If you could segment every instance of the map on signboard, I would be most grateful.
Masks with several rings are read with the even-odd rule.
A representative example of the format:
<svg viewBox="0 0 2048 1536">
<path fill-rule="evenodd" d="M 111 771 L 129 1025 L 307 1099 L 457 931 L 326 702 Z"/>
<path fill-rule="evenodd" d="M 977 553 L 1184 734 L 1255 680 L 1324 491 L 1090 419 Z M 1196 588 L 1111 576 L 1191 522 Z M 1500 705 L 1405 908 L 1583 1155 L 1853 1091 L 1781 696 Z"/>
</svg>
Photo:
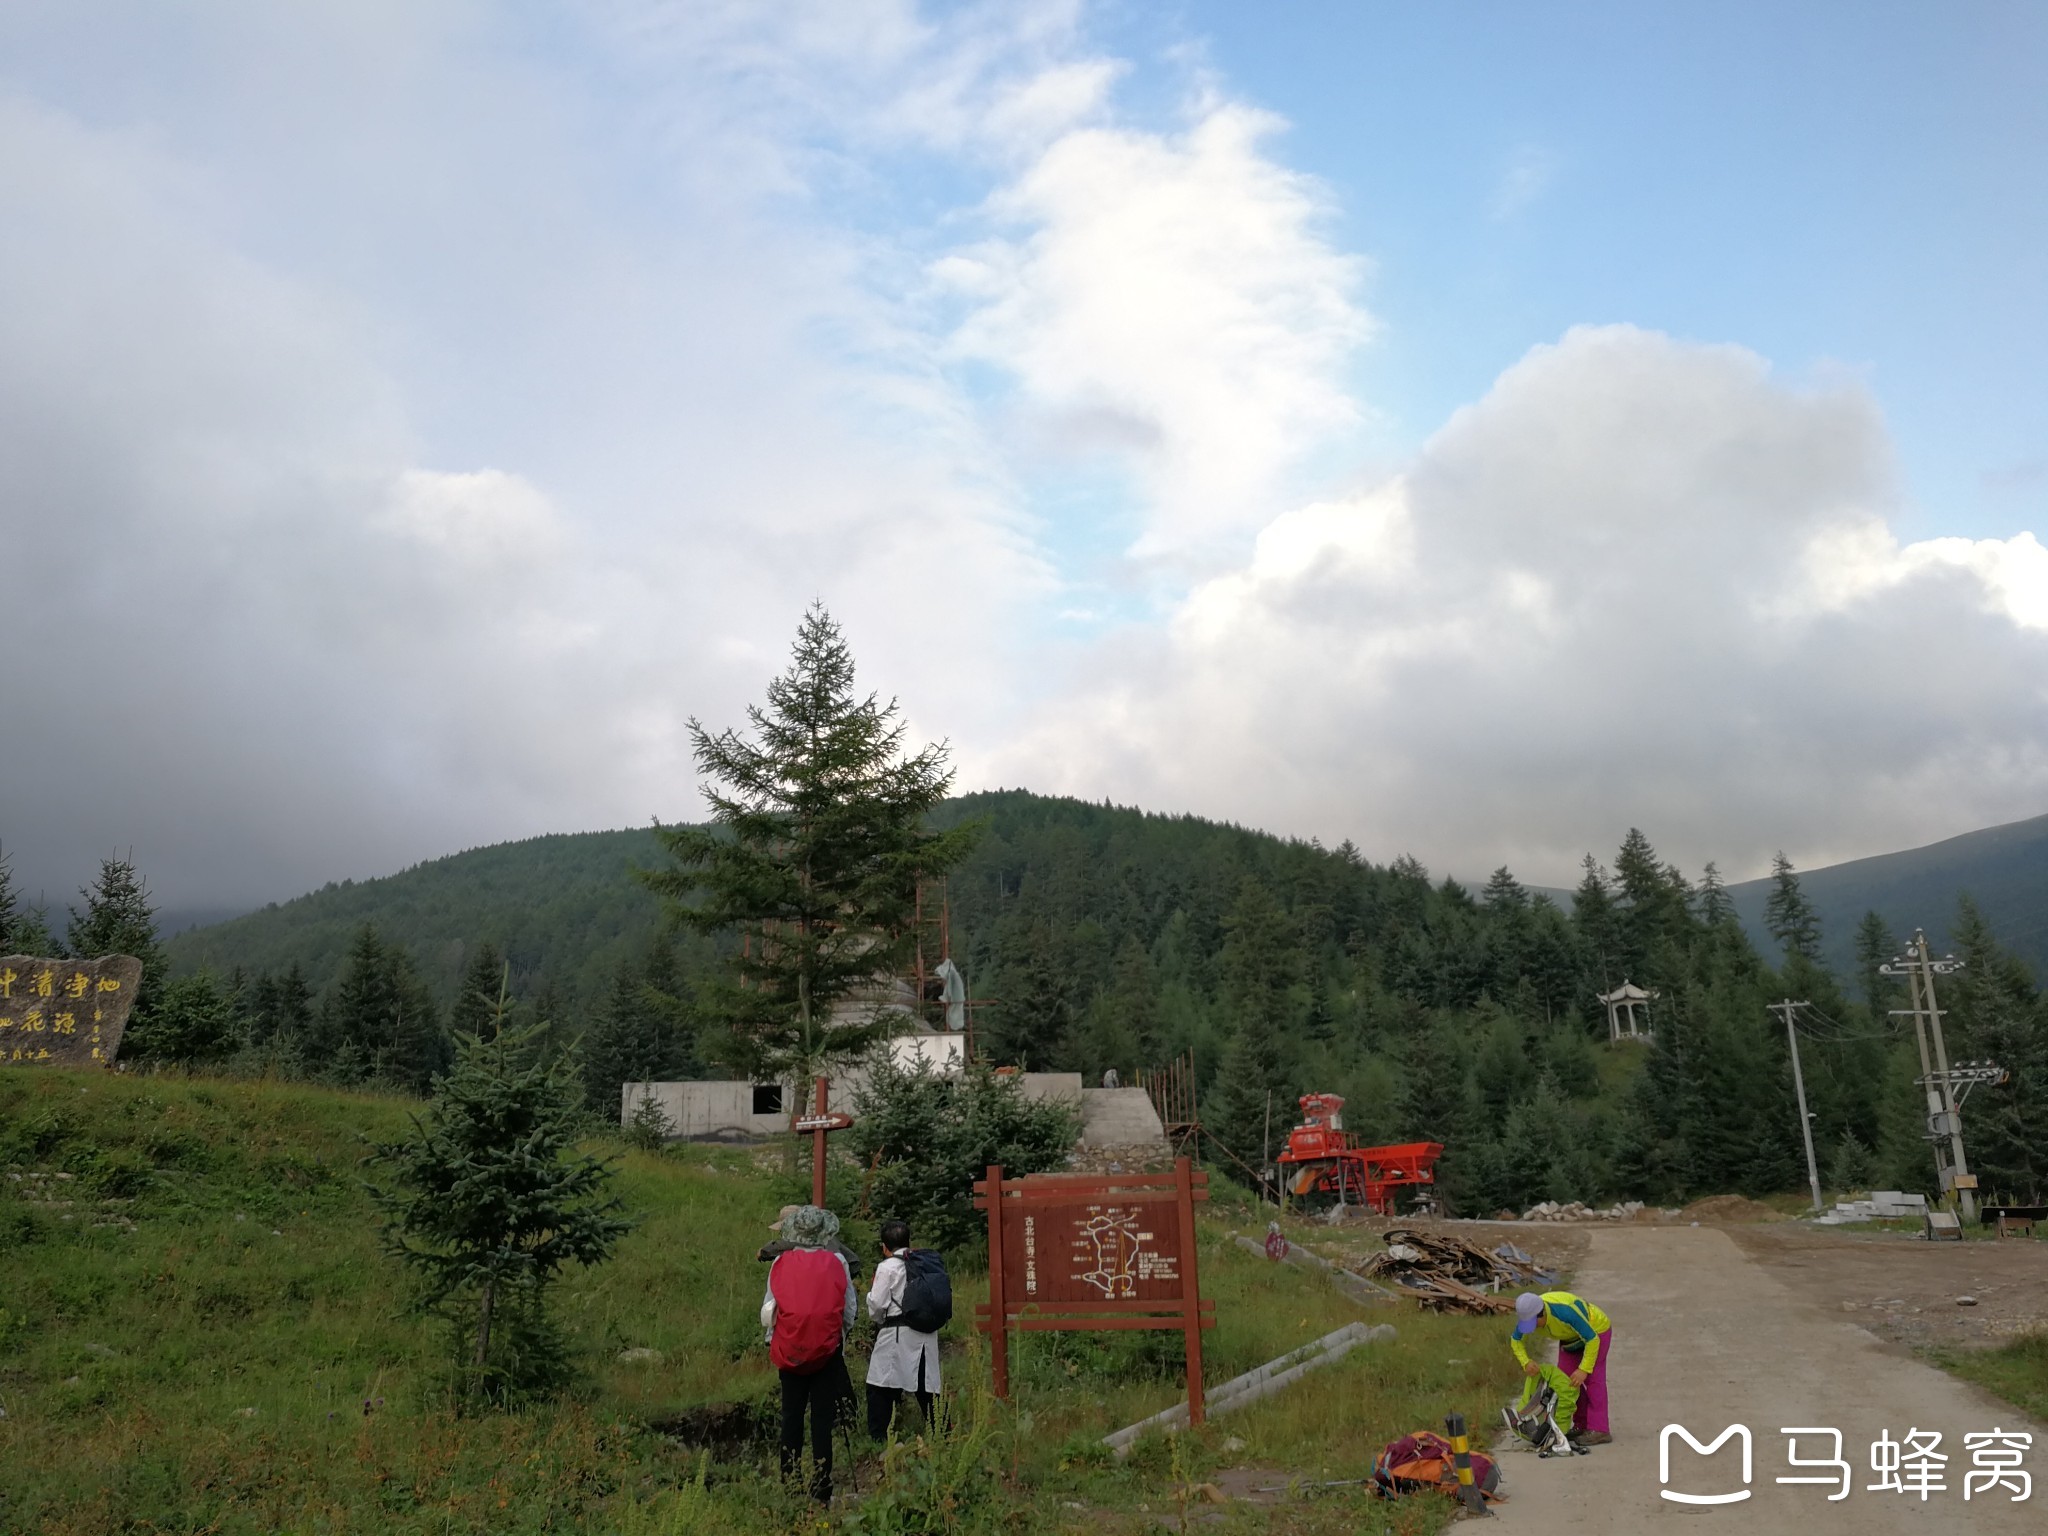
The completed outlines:
<svg viewBox="0 0 2048 1536">
<path fill-rule="evenodd" d="M 142 974 L 141 961 L 125 955 L 88 960 L 72 960 L 15 955 L 0 957 L 0 1065 L 110 1066 L 115 1058 Z"/>
<path fill-rule="evenodd" d="M 1155 1238 L 1144 1206 L 1123 1207 L 1091 1207 L 1087 1216 L 1075 1223 L 1072 1244 L 1074 1252 L 1073 1276 L 1111 1299 L 1136 1297 L 1140 1281 L 1177 1279 L 1177 1255 L 1159 1252 L 1151 1245 Z"/>
</svg>

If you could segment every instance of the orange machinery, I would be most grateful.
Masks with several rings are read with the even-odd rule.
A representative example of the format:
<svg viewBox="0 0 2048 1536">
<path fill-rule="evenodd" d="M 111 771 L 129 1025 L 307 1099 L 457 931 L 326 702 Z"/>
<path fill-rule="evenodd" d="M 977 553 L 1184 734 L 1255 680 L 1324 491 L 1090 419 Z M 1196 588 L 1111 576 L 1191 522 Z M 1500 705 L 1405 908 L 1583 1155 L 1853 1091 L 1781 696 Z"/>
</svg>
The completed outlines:
<svg viewBox="0 0 2048 1536">
<path fill-rule="evenodd" d="M 1302 1123 L 1290 1131 L 1286 1148 L 1277 1157 L 1283 1189 L 1291 1198 L 1319 1201 L 1324 1198 L 1366 1206 L 1383 1215 L 1392 1215 L 1400 1189 L 1434 1186 L 1434 1167 L 1443 1150 L 1442 1143 L 1422 1142 L 1360 1148 L 1341 1126 L 1342 1096 L 1312 1093 L 1299 1098 Z"/>
</svg>

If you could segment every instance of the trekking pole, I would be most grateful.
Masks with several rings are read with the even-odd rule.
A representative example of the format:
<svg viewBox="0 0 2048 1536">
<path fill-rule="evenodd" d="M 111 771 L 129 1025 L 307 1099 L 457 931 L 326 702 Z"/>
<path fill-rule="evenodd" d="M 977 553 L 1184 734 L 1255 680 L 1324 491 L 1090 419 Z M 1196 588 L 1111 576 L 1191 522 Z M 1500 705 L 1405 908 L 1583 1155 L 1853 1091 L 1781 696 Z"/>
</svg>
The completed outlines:
<svg viewBox="0 0 2048 1536">
<path fill-rule="evenodd" d="M 1461 1413 L 1452 1412 L 1445 1420 L 1447 1434 L 1451 1442 L 1457 1479 L 1457 1495 L 1466 1515 L 1490 1516 L 1491 1512 L 1475 1484 L 1465 1418 Z"/>
</svg>

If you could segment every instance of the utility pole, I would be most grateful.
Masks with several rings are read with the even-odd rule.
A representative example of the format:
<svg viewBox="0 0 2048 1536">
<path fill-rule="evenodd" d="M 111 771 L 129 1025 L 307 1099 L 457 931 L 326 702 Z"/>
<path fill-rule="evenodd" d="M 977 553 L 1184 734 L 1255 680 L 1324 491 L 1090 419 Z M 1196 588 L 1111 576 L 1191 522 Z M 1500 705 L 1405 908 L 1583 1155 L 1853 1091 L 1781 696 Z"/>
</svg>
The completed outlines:
<svg viewBox="0 0 2048 1536">
<path fill-rule="evenodd" d="M 1814 1211 L 1821 1211 L 1823 1204 L 1812 1136 L 1811 1122 L 1806 1105 L 1795 1023 L 1796 1010 L 1810 1006 L 1807 1002 L 1788 999 L 1774 1005 L 1766 1005 L 1769 1010 L 1782 1015 L 1787 1030 L 1799 1117 Z"/>
<path fill-rule="evenodd" d="M 1907 978 L 1923 1074 L 1920 1081 L 1926 1092 L 1927 1138 L 1933 1145 L 1941 1193 L 1955 1199 L 1962 1220 L 1976 1219 L 1975 1179 L 1969 1172 L 1961 1133 L 1960 1102 L 1948 1063 L 1933 977 L 1958 971 L 1964 963 L 1951 956 L 1932 958 L 1924 932 L 1918 929 L 1906 953 L 1880 968 L 1880 974 Z M 1931 1034 L 1933 1051 L 1932 1062 L 1928 1053 Z"/>
</svg>

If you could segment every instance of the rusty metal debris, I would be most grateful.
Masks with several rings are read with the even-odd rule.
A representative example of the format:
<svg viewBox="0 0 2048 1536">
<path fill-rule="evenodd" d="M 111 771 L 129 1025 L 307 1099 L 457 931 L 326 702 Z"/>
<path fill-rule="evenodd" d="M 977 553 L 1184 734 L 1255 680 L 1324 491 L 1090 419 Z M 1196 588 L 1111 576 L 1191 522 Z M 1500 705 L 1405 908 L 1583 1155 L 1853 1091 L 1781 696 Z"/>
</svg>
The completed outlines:
<svg viewBox="0 0 2048 1536">
<path fill-rule="evenodd" d="M 1387 1283 L 1413 1296 L 1424 1310 L 1481 1314 L 1512 1313 L 1514 1292 L 1548 1283 L 1555 1278 L 1520 1250 L 1506 1244 L 1491 1251 L 1456 1236 L 1393 1227 L 1384 1233 L 1386 1248 L 1355 1267 L 1358 1274 Z"/>
</svg>

